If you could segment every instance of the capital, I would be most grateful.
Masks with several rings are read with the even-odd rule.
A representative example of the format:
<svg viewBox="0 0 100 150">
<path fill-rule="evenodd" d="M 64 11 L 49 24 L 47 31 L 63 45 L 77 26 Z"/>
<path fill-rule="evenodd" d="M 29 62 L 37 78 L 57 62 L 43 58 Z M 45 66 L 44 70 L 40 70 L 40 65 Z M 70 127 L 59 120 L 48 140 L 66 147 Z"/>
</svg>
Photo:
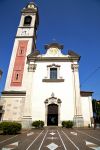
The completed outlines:
<svg viewBox="0 0 100 150">
<path fill-rule="evenodd" d="M 73 72 L 77 72 L 78 70 L 79 65 L 77 64 L 72 64 L 71 67 L 73 71 Z"/>
<path fill-rule="evenodd" d="M 35 72 L 36 68 L 36 64 L 29 64 L 28 69 L 29 72 Z"/>
</svg>

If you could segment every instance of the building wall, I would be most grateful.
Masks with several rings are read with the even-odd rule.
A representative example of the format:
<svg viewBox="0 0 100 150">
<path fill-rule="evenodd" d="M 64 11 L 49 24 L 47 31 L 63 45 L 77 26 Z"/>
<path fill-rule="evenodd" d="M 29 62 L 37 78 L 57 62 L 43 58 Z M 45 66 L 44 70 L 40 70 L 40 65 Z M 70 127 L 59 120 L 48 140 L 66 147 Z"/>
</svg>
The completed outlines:
<svg viewBox="0 0 100 150">
<path fill-rule="evenodd" d="M 10 121 L 22 121 L 23 112 L 24 108 L 23 110 L 25 102 L 25 97 L 23 96 L 2 96 L 3 104 L 4 115 L 3 116 L 3 120 Z"/>
<path fill-rule="evenodd" d="M 37 65 L 36 69 L 33 75 L 33 84 L 31 102 L 32 100 L 32 119 L 35 120 L 40 119 L 45 120 L 45 106 L 44 102 L 46 99 L 51 97 L 52 93 L 54 93 L 54 96 L 58 98 L 62 101 L 61 106 L 61 120 L 73 120 L 74 114 L 74 99 L 73 78 L 73 74 L 71 68 L 71 63 L 69 62 L 38 62 Z M 60 75 L 64 80 L 64 82 L 45 82 L 41 81 L 47 76 L 47 65 L 51 65 L 53 64 L 60 65 Z"/>
<path fill-rule="evenodd" d="M 91 124 L 91 118 L 93 117 L 92 104 L 92 97 L 90 96 L 84 97 L 86 96 L 82 97 L 81 96 L 82 109 L 82 113 L 84 121 L 84 126 L 88 126 L 88 124 Z"/>
</svg>

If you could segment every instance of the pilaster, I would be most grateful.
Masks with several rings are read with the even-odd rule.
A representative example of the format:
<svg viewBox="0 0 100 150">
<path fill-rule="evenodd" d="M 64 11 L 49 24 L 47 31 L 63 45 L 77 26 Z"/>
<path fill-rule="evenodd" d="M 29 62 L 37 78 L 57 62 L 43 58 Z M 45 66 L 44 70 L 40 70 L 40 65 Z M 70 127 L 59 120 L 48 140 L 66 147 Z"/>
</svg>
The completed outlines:
<svg viewBox="0 0 100 150">
<path fill-rule="evenodd" d="M 30 128 L 32 123 L 32 100 L 31 96 L 33 91 L 32 92 L 33 87 L 32 89 L 34 82 L 33 84 L 33 79 L 34 73 L 36 69 L 36 64 L 28 64 L 28 71 L 27 75 L 26 80 L 28 79 L 28 82 L 26 90 L 26 96 L 24 110 L 22 121 L 22 124 L 23 128 Z"/>
<path fill-rule="evenodd" d="M 74 90 L 74 123 L 75 127 L 82 127 L 83 125 L 83 120 L 81 106 L 80 91 L 80 89 L 79 76 L 78 69 L 79 65 L 77 64 L 72 64 L 71 68 L 72 66 L 73 76 L 74 81 L 73 79 L 74 82 L 73 84 L 74 88 L 73 86 Z"/>
</svg>

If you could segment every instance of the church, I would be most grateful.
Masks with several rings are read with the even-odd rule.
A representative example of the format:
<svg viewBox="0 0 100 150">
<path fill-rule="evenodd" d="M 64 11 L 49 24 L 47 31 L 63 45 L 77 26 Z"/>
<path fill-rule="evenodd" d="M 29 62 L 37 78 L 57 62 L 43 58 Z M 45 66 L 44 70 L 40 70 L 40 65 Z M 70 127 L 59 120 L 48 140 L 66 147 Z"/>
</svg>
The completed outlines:
<svg viewBox="0 0 100 150">
<path fill-rule="evenodd" d="M 62 121 L 69 120 L 73 121 L 75 127 L 81 127 L 88 126 L 88 124 L 91 124 L 91 118 L 93 117 L 92 104 L 92 93 L 94 92 L 88 91 L 80 91 L 79 69 L 78 71 L 79 66 L 80 56 L 70 49 L 66 55 L 61 52 L 65 48 L 62 44 L 54 42 L 53 43 L 49 43 L 44 46 L 45 54 L 40 54 L 39 50 L 36 49 L 36 43 L 37 31 L 39 23 L 39 18 L 38 9 L 34 2 L 30 2 L 28 5 L 21 10 L 21 17 L 20 21 L 15 38 L 14 44 L 13 48 L 7 76 L 4 91 L 2 91 L 1 100 L 3 110 L 1 120 L 6 121 L 17 121 L 22 123 L 23 128 L 30 128 L 32 122 L 36 120 L 40 120 L 44 121 L 44 126 L 61 126 Z"/>
</svg>

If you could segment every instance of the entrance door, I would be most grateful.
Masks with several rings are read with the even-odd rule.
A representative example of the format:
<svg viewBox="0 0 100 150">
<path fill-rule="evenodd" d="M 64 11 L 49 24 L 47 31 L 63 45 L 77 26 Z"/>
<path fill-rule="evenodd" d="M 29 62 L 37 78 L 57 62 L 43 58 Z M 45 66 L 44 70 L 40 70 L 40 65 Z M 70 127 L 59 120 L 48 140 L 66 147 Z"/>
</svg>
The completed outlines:
<svg viewBox="0 0 100 150">
<path fill-rule="evenodd" d="M 57 127 L 58 123 L 58 105 L 54 104 L 50 104 L 49 106 L 48 104 L 48 108 L 47 121 L 47 125 L 56 125 Z"/>
</svg>

